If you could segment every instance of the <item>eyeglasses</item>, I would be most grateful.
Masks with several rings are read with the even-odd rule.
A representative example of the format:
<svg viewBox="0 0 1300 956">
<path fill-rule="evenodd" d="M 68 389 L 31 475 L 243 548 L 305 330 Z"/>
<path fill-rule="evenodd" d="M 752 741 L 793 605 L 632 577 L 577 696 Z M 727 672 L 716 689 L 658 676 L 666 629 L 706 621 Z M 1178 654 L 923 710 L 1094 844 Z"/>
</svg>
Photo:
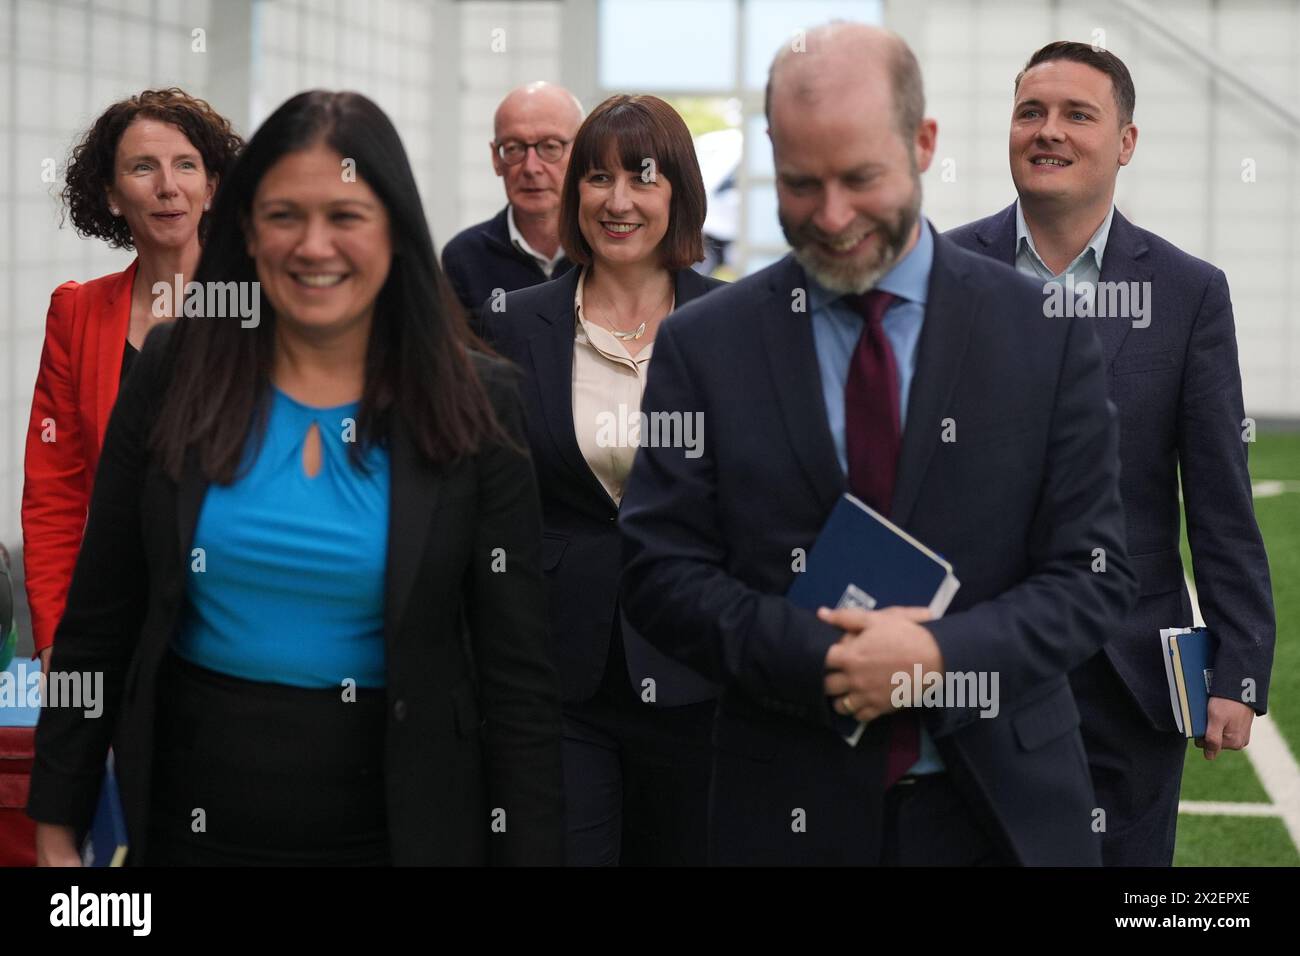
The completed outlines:
<svg viewBox="0 0 1300 956">
<path fill-rule="evenodd" d="M 519 141 L 508 141 L 496 145 L 497 154 L 506 165 L 517 165 L 525 160 L 529 148 L 535 148 L 538 158 L 547 163 L 555 163 L 561 159 L 567 146 L 572 141 L 555 138 L 547 138 L 534 143 L 526 143 Z"/>
</svg>

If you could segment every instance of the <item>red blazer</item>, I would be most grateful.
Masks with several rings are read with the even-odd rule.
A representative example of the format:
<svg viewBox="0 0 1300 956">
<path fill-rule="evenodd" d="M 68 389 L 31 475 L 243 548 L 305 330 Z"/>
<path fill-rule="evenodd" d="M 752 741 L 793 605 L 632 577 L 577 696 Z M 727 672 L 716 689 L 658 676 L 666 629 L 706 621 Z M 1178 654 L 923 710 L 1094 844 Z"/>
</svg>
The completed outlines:
<svg viewBox="0 0 1300 956">
<path fill-rule="evenodd" d="M 123 271 L 82 284 L 72 281 L 61 284 L 52 294 L 26 444 L 22 506 L 25 578 L 36 652 L 50 646 L 63 611 L 86 520 L 94 476 L 108 419 L 117 396 L 123 353 L 129 328 L 132 288 L 139 260 Z"/>
</svg>

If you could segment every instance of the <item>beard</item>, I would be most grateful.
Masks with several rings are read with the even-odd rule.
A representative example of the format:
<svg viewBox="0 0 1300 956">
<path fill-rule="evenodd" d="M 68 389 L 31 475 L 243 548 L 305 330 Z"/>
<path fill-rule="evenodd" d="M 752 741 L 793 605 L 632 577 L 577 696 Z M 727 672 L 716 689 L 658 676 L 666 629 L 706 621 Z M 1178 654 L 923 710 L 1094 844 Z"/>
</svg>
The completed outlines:
<svg viewBox="0 0 1300 956">
<path fill-rule="evenodd" d="M 920 216 L 921 192 L 919 177 L 914 175 L 912 193 L 906 205 L 900 208 L 892 220 L 860 216 L 839 235 L 844 236 L 862 236 L 873 231 L 879 241 L 873 251 L 863 253 L 851 259 L 840 260 L 826 255 L 817 244 L 837 238 L 824 234 L 809 222 L 795 226 L 783 214 L 779 214 L 780 223 L 787 242 L 791 245 L 795 258 L 810 276 L 828 291 L 839 294 L 862 294 L 870 290 L 898 261 Z"/>
</svg>

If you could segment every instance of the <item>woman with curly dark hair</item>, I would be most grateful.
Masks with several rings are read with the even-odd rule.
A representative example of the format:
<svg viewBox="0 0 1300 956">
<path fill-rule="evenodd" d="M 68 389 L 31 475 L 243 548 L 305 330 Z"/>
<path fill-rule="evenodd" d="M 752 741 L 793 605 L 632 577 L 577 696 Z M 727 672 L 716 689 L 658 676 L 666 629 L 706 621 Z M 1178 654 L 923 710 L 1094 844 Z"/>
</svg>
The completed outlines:
<svg viewBox="0 0 1300 956">
<path fill-rule="evenodd" d="M 130 365 L 152 326 L 171 317 L 171 295 L 155 295 L 155 283 L 182 289 L 198 263 L 206 216 L 217 185 L 243 143 L 230 124 L 207 103 L 175 88 L 145 91 L 108 107 L 71 151 L 62 198 L 78 235 L 105 240 L 113 248 L 135 249 L 137 257 L 126 270 L 84 283 L 65 282 L 53 292 L 27 436 L 22 514 L 26 584 L 36 650 L 47 670 L 54 631 L 62 614 L 87 515 L 92 484 L 109 415 Z"/>
</svg>

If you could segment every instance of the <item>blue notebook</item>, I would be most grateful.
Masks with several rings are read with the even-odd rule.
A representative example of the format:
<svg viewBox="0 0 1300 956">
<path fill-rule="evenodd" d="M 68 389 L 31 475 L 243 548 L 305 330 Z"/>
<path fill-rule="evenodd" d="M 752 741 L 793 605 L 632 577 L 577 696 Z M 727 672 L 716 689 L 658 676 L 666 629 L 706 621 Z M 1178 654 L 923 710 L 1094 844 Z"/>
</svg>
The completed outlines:
<svg viewBox="0 0 1300 956">
<path fill-rule="evenodd" d="M 1191 628 L 1161 629 L 1160 634 L 1173 712 L 1178 731 L 1190 740 L 1204 737 L 1208 720 L 1208 703 L 1214 671 L 1213 667 L 1217 643 L 1205 627 Z"/>
<path fill-rule="evenodd" d="M 869 610 L 891 606 L 926 606 L 935 620 L 943 615 L 960 585 L 947 561 L 854 496 L 845 493 L 836 504 L 807 557 L 806 569 L 797 575 L 786 596 L 794 604 L 805 609 L 859 607 Z M 856 745 L 866 724 L 842 717 L 842 733 L 851 745 Z"/>
<path fill-rule="evenodd" d="M 82 845 L 82 863 L 88 867 L 122 867 L 128 851 L 127 831 L 115 773 L 113 756 L 111 752 L 107 760 L 95 817 Z"/>
</svg>

